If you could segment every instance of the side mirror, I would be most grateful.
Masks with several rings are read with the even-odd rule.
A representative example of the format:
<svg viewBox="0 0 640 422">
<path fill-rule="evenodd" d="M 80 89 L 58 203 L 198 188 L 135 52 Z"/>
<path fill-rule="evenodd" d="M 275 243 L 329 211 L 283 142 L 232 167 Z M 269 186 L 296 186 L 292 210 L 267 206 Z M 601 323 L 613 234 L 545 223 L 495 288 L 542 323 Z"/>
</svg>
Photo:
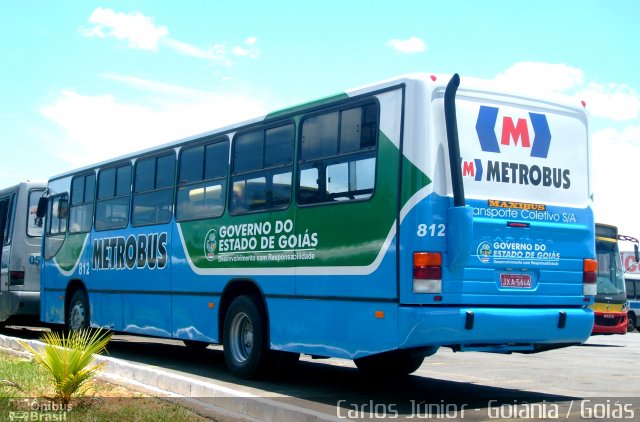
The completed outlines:
<svg viewBox="0 0 640 422">
<path fill-rule="evenodd" d="M 48 204 L 48 197 L 44 197 L 44 196 L 39 199 L 37 208 L 36 213 L 36 217 L 40 218 L 41 219 L 46 215 Z"/>
<path fill-rule="evenodd" d="M 638 244 L 634 244 L 634 254 L 635 262 L 640 262 L 640 255 L 639 248 Z"/>
</svg>

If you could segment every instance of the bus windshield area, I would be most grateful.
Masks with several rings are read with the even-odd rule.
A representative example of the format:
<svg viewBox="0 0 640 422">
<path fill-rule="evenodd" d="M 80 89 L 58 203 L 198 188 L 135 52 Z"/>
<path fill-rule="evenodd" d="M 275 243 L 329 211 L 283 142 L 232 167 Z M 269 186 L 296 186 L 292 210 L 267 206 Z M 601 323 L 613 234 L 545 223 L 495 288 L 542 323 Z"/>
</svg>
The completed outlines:
<svg viewBox="0 0 640 422">
<path fill-rule="evenodd" d="M 624 275 L 618 250 L 617 242 L 610 242 L 597 240 L 596 245 L 598 266 L 597 289 L 597 293 L 596 300 L 609 302 L 626 300 Z"/>
</svg>

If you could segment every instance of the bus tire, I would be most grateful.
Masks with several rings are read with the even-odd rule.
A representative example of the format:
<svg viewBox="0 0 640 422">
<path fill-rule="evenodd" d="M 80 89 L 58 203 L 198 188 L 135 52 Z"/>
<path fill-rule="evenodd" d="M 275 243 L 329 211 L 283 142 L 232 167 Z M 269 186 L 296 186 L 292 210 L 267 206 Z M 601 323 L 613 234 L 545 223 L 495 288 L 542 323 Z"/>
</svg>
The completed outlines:
<svg viewBox="0 0 640 422">
<path fill-rule="evenodd" d="M 407 350 L 393 350 L 395 351 L 386 352 L 355 359 L 354 362 L 358 369 L 367 375 L 372 375 L 376 376 L 380 375 L 384 377 L 399 377 L 406 376 L 416 371 L 422 364 L 424 360 L 424 356 Z"/>
<path fill-rule="evenodd" d="M 631 313 L 628 313 L 627 330 L 627 332 L 632 332 L 636 329 L 637 323 L 635 314 Z"/>
<path fill-rule="evenodd" d="M 239 296 L 232 301 L 225 316 L 223 334 L 223 346 L 225 361 L 230 372 L 237 377 L 245 379 L 255 378 L 264 372 L 268 364 L 269 353 L 266 334 L 267 320 L 263 318 L 255 296 Z"/>
<path fill-rule="evenodd" d="M 66 329 L 68 332 L 88 328 L 90 324 L 89 305 L 88 299 L 86 294 L 83 289 L 78 289 L 73 294 L 69 303 L 65 323 Z"/>
</svg>

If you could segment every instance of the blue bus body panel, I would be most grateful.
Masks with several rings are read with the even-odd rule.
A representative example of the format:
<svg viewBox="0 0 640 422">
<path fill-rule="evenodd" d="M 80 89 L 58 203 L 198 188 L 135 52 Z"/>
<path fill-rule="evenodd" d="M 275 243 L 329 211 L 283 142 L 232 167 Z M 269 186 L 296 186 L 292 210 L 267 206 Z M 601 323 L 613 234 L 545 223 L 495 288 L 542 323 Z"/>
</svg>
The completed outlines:
<svg viewBox="0 0 640 422">
<path fill-rule="evenodd" d="M 510 351 L 510 346 L 557 343 L 561 344 L 582 343 L 585 338 L 585 332 L 590 332 L 593 325 L 593 314 L 588 308 L 541 308 L 439 307 L 401 307 L 399 312 L 400 348 L 421 347 L 427 345 L 442 345 L 447 346 L 484 344 L 505 344 L 504 351 Z M 560 312 L 564 312 L 566 316 L 565 327 L 559 328 Z M 473 327 L 467 327 L 468 314 L 473 315 Z"/>
</svg>

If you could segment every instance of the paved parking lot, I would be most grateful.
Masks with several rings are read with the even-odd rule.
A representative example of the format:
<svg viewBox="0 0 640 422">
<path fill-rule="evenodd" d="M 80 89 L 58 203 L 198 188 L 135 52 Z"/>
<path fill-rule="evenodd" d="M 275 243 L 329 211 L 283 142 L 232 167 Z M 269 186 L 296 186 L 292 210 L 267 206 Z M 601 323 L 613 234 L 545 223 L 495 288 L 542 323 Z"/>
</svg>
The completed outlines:
<svg viewBox="0 0 640 422">
<path fill-rule="evenodd" d="M 117 335 L 108 347 L 110 356 L 162 369 L 177 375 L 230 388 L 250 396 L 266 397 L 310 409 L 335 419 L 372 420 L 385 418 L 438 419 L 488 420 L 495 419 L 561 419 L 640 420 L 640 333 L 630 333 L 624 336 L 595 336 L 583 345 L 528 355 L 502 355 L 473 352 L 455 353 L 445 348 L 426 360 L 419 370 L 407 378 L 391 380 L 366 378 L 356 369 L 352 362 L 338 359 L 315 360 L 304 356 L 295 370 L 277 378 L 257 381 L 243 381 L 233 378 L 226 370 L 221 348 L 211 346 L 205 350 L 189 350 L 178 341 L 149 339 L 142 337 Z M 31 330 L 8 328 L 2 334 L 34 338 L 39 334 Z M 200 398 L 211 403 L 234 399 Z"/>
</svg>

